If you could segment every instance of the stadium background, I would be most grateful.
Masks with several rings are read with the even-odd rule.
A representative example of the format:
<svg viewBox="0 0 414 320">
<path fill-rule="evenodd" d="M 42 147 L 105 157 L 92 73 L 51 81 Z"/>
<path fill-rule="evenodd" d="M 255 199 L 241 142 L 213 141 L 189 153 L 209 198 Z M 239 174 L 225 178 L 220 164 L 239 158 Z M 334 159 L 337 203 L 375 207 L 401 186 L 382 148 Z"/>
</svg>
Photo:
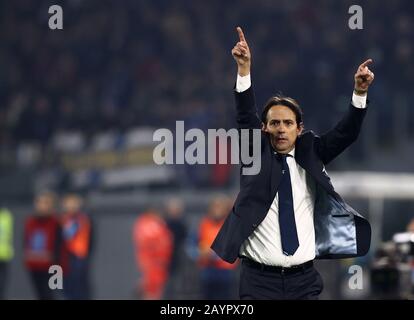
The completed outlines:
<svg viewBox="0 0 414 320">
<path fill-rule="evenodd" d="M 94 249 L 91 259 L 92 298 L 132 299 L 139 273 L 135 264 L 132 229 L 135 219 L 150 206 L 162 206 L 169 197 L 176 196 L 184 200 L 186 222 L 190 231 L 196 229 L 212 198 L 219 194 L 234 197 L 238 187 L 238 166 L 195 165 L 156 166 L 152 160 L 152 132 L 159 128 L 174 129 L 176 120 L 184 120 L 186 128 L 234 128 L 235 122 L 232 91 L 237 69 L 229 51 L 237 40 L 235 26 L 242 25 L 252 50 L 253 62 L 253 80 L 259 106 L 271 95 L 279 91 L 298 99 L 304 111 L 305 126 L 321 133 L 333 126 L 346 108 L 352 93 L 353 74 L 358 64 L 370 56 L 374 61 L 372 68 L 376 77 L 369 94 L 371 105 L 359 140 L 326 169 L 334 175 L 350 171 L 376 173 L 403 174 L 397 177 L 410 178 L 413 168 L 414 111 L 412 107 L 414 71 L 414 10 L 410 1 L 274 1 L 131 1 L 24 1 L 0 1 L 0 203 L 14 214 L 14 254 L 8 280 L 6 298 L 35 298 L 22 263 L 22 232 L 25 217 L 31 213 L 34 193 L 46 189 L 62 194 L 70 190 L 80 193 L 85 199 L 85 210 L 94 220 Z M 379 225 L 369 197 L 345 196 L 348 202 L 374 222 L 376 235 L 370 255 L 359 261 L 324 261 L 317 263 L 325 281 L 324 299 L 375 296 L 371 289 L 351 292 L 344 287 L 348 280 L 347 265 L 358 264 L 364 266 L 367 278 L 381 241 L 390 241 L 395 233 L 404 231 L 414 214 L 413 186 L 406 183 L 406 197 L 392 197 L 381 201 L 382 214 Z M 200 298 L 197 265 L 187 247 L 187 257 L 181 268 L 186 278 L 175 298 Z M 49 30 L 48 25 L 48 9 L 53 3 L 63 7 L 64 30 Z M 348 8 L 355 3 L 363 7 L 363 30 L 350 30 Z M 387 185 L 377 175 L 378 185 L 384 185 L 383 194 L 387 195 Z"/>
</svg>

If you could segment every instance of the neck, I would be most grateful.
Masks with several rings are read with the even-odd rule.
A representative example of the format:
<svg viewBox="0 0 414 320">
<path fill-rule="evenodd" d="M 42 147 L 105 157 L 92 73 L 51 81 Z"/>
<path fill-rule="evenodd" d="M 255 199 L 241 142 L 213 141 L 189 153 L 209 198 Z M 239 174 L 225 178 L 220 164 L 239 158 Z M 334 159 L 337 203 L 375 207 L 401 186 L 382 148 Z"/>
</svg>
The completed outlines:
<svg viewBox="0 0 414 320">
<path fill-rule="evenodd" d="M 294 150 L 295 147 L 294 146 L 291 148 L 287 150 L 277 150 L 273 144 L 272 142 L 272 147 L 274 150 L 275 151 L 280 154 L 288 154 L 293 150 Z"/>
</svg>

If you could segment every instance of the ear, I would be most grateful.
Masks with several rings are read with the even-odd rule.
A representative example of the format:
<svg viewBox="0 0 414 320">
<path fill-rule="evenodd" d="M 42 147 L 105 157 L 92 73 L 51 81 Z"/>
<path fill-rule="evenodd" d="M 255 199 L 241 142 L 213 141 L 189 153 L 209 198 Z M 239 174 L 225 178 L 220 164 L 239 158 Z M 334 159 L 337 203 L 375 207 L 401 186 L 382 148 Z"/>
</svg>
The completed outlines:
<svg viewBox="0 0 414 320">
<path fill-rule="evenodd" d="M 304 126 L 302 122 L 298 127 L 297 131 L 298 129 L 298 136 L 301 135 L 304 129 Z"/>
<path fill-rule="evenodd" d="M 265 132 L 268 132 L 266 130 L 266 126 L 262 121 L 262 126 L 261 130 Z"/>
</svg>

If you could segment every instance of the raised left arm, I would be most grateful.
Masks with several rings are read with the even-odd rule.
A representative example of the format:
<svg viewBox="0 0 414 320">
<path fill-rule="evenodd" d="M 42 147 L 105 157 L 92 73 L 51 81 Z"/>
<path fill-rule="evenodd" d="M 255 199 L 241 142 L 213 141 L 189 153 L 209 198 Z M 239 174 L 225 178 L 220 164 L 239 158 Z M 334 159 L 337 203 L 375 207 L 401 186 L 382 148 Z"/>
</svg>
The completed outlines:
<svg viewBox="0 0 414 320">
<path fill-rule="evenodd" d="M 327 164 L 340 154 L 356 140 L 360 132 L 363 120 L 366 113 L 366 106 L 356 106 L 351 103 L 349 110 L 342 120 L 331 130 L 316 139 L 316 148 L 317 152 L 324 164 Z M 368 64 L 373 63 L 370 58 L 359 66 L 354 76 L 354 96 L 352 100 L 355 101 L 358 96 L 366 98 L 369 86 L 370 86 L 374 79 L 374 73 L 368 68 Z"/>
</svg>

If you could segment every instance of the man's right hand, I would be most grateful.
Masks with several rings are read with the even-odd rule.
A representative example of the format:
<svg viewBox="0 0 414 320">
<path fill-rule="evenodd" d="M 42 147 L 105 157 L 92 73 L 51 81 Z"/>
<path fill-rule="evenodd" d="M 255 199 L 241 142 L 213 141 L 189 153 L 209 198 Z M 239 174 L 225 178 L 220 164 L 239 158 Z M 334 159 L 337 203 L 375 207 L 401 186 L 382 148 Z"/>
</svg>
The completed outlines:
<svg viewBox="0 0 414 320">
<path fill-rule="evenodd" d="M 238 66 L 238 74 L 241 76 L 245 76 L 249 74 L 250 74 L 251 60 L 251 53 L 243 32 L 241 28 L 237 26 L 237 31 L 239 36 L 239 40 L 232 50 L 232 54 Z"/>
</svg>

